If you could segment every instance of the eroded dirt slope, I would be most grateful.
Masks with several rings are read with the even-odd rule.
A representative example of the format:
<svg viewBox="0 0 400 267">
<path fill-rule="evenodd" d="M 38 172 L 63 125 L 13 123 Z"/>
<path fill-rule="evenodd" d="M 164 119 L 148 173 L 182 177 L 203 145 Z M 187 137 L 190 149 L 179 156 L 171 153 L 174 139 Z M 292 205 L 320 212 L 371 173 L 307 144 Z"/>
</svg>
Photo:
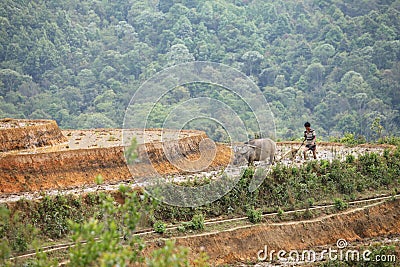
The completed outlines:
<svg viewBox="0 0 400 267">
<path fill-rule="evenodd" d="M 68 143 L 61 146 L 47 146 L 40 149 L 34 148 L 13 152 L 1 153 L 0 158 L 0 193 L 13 193 L 54 189 L 62 189 L 80 186 L 93 185 L 97 176 L 101 175 L 106 183 L 118 181 L 124 181 L 156 174 L 170 175 L 182 173 L 182 170 L 193 171 L 193 166 L 200 165 L 208 166 L 206 170 L 214 170 L 227 165 L 230 161 L 231 151 L 228 147 L 217 145 L 210 149 L 215 152 L 210 163 L 208 157 L 202 157 L 201 144 L 207 143 L 208 137 L 204 132 L 196 131 L 182 131 L 179 141 L 172 141 L 165 137 L 163 142 L 159 141 L 161 136 L 161 131 L 155 129 L 147 131 L 145 135 L 139 136 L 139 142 L 151 141 L 147 143 L 138 145 L 139 161 L 128 169 L 124 155 L 124 149 L 121 142 L 122 136 L 122 130 L 111 130 L 101 129 L 99 130 L 77 131 L 68 131 L 66 135 L 69 139 Z M 172 161 L 170 156 L 174 157 L 174 153 L 185 155 Z M 129 133 L 134 134 L 142 133 L 143 129 L 139 131 Z M 170 151 L 168 156 L 165 152 L 165 147 Z"/>
<path fill-rule="evenodd" d="M 312 220 L 275 223 L 268 223 L 257 225 L 244 227 L 220 232 L 208 233 L 176 238 L 176 244 L 190 248 L 192 258 L 198 257 L 201 251 L 205 251 L 210 258 L 210 262 L 216 265 L 244 263 L 254 263 L 258 262 L 257 253 L 267 246 L 270 252 L 272 250 L 278 251 L 282 249 L 286 251 L 295 250 L 315 249 L 322 246 L 330 245 L 333 249 L 337 249 L 336 244 L 337 240 L 343 239 L 350 243 L 376 237 L 395 236 L 400 236 L 400 200 L 395 200 L 363 207 L 364 208 L 356 208 L 336 214 L 323 216 Z M 148 253 L 163 243 L 157 241 L 151 243 L 146 252 Z"/>
<path fill-rule="evenodd" d="M 56 122 L 51 120 L 25 120 L 3 119 L 0 122 L 0 152 L 5 152 L 9 151 L 33 148 L 56 145 L 62 143 L 67 142 L 67 138 L 63 135 Z"/>
</svg>

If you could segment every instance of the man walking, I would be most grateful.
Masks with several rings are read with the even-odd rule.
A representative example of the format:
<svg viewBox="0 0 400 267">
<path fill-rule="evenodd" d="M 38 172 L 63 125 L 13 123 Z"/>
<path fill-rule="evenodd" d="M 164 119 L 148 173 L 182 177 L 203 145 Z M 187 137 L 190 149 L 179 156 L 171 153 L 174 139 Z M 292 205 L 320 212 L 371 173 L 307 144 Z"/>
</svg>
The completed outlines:
<svg viewBox="0 0 400 267">
<path fill-rule="evenodd" d="M 314 159 L 316 159 L 316 136 L 315 131 L 311 128 L 311 124 L 308 122 L 307 121 L 304 125 L 304 126 L 306 130 L 304 132 L 304 138 L 305 138 L 303 142 L 305 141 L 306 143 L 306 145 L 303 150 L 304 160 L 308 159 L 306 155 L 307 151 L 312 151 Z"/>
</svg>

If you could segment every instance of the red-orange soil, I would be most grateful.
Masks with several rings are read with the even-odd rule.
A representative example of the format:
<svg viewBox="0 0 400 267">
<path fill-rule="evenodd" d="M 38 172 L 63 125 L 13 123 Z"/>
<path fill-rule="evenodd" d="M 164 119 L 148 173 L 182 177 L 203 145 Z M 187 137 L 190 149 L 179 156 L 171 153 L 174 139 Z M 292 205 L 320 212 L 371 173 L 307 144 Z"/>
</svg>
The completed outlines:
<svg viewBox="0 0 400 267">
<path fill-rule="evenodd" d="M 314 249 L 331 244 L 332 249 L 337 249 L 336 242 L 339 239 L 345 239 L 349 244 L 371 238 L 400 235 L 400 200 L 386 202 L 382 204 L 353 209 L 333 215 L 327 215 L 310 220 L 275 223 L 268 223 L 232 229 L 225 231 L 192 235 L 176 238 L 176 245 L 189 247 L 191 252 L 191 258 L 193 259 L 199 256 L 201 251 L 205 251 L 213 264 L 217 266 L 226 264 L 245 263 L 249 262 L 253 263 L 257 262 L 257 252 L 263 249 L 266 245 L 269 251 L 273 250 L 278 251 L 282 249 L 286 251 L 297 250 Z M 150 243 L 145 254 L 160 246 L 164 242 L 155 241 Z"/>
<path fill-rule="evenodd" d="M 165 175 L 191 172 L 194 166 L 208 163 L 206 170 L 214 170 L 225 166 L 229 163 L 231 156 L 231 151 L 227 146 L 217 145 L 211 148 L 214 153 L 211 162 L 201 149 L 201 144 L 208 140 L 206 133 L 199 131 L 181 131 L 179 135 L 179 141 L 170 140 L 160 141 L 162 134 L 175 137 L 174 131 L 162 131 L 158 129 L 125 131 L 125 134 L 133 134 L 138 135 L 139 142 L 138 149 L 140 162 L 133 165 L 129 170 L 126 163 L 122 141 L 123 130 L 103 129 L 80 131 L 65 131 L 63 136 L 54 121 L 16 121 L 8 120 L 2 124 L 0 147 L 6 148 L 7 152 L 0 153 L 0 193 L 13 193 L 54 189 L 61 189 L 94 184 L 97 176 L 102 175 L 104 182 L 126 181 L 134 178 L 157 174 Z M 12 138 L 13 133 L 25 134 L 37 143 L 43 144 L 43 147 L 35 146 L 20 150 L 24 147 L 25 139 L 21 139 L 19 144 Z M 164 146 L 178 154 L 185 155 L 175 161 L 170 161 L 165 152 Z M 39 134 L 33 139 L 35 131 Z M 148 141 L 143 145 L 144 140 Z M 14 151 L 9 151 L 13 147 Z"/>
<path fill-rule="evenodd" d="M 54 145 L 62 143 L 67 141 L 66 137 L 62 134 L 55 121 L 47 120 L 36 120 L 34 121 L 26 120 L 1 119 L 0 122 L 0 152 L 4 152 L 16 150 Z"/>
</svg>

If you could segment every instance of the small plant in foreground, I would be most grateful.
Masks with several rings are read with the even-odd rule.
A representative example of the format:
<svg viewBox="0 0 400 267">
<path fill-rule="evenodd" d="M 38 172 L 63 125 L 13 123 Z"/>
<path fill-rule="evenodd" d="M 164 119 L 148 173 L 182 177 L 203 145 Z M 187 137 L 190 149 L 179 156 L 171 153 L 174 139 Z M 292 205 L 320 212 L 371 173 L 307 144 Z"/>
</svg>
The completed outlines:
<svg viewBox="0 0 400 267">
<path fill-rule="evenodd" d="M 177 230 L 180 232 L 185 232 L 186 230 L 185 225 L 179 225 L 178 227 L 177 225 Z"/>
<path fill-rule="evenodd" d="M 247 212 L 247 216 L 250 222 L 253 223 L 257 223 L 261 222 L 262 216 L 262 212 L 259 210 L 257 210 L 252 207 L 253 208 L 248 209 Z"/>
<path fill-rule="evenodd" d="M 126 160 L 128 164 L 129 165 L 134 164 L 136 160 L 138 157 L 137 146 L 138 146 L 136 138 L 132 138 L 130 146 L 126 149 L 124 153 Z"/>
<path fill-rule="evenodd" d="M 151 259 L 147 259 L 147 266 L 152 267 L 178 267 L 189 266 L 188 257 L 189 252 L 187 248 L 179 247 L 175 245 L 174 241 L 167 240 L 164 247 L 160 249 L 153 252 Z"/>
<path fill-rule="evenodd" d="M 166 229 L 166 225 L 165 223 L 161 221 L 156 221 L 158 222 L 155 222 L 153 227 L 155 232 L 158 233 L 163 234 L 161 233 L 165 233 Z"/>
<path fill-rule="evenodd" d="M 200 230 L 204 229 L 204 215 L 202 214 L 197 214 L 195 215 L 194 215 L 191 221 L 193 231 L 194 230 Z"/>
<path fill-rule="evenodd" d="M 313 218 L 313 214 L 312 209 L 311 211 L 308 207 L 303 213 L 302 215 L 304 219 L 309 219 Z"/>
<path fill-rule="evenodd" d="M 340 211 L 344 210 L 348 208 L 348 203 L 343 200 L 339 198 L 335 198 L 334 201 L 335 208 Z"/>
<path fill-rule="evenodd" d="M 194 215 L 191 221 L 182 223 L 178 228 L 179 231 L 183 232 L 186 230 L 200 230 L 204 229 L 205 226 L 204 221 L 204 215 L 200 213 L 201 214 L 198 214 Z"/>
<path fill-rule="evenodd" d="M 10 212 L 6 207 L 0 205 L 0 261 L 8 257 L 12 251 L 22 252 L 27 250 L 36 236 L 38 230 L 33 226 L 25 222 L 23 217 L 21 217 L 19 212 L 12 214 Z"/>
<path fill-rule="evenodd" d="M 346 163 L 350 163 L 348 164 L 354 163 L 355 159 L 355 156 L 351 154 L 350 154 L 346 156 Z"/>
<path fill-rule="evenodd" d="M 308 198 L 306 201 L 307 208 L 308 207 L 310 207 L 314 205 L 315 203 L 315 199 L 313 198 Z"/>
<path fill-rule="evenodd" d="M 277 215 L 280 219 L 283 215 L 284 213 L 284 210 L 279 207 L 277 211 Z"/>
</svg>

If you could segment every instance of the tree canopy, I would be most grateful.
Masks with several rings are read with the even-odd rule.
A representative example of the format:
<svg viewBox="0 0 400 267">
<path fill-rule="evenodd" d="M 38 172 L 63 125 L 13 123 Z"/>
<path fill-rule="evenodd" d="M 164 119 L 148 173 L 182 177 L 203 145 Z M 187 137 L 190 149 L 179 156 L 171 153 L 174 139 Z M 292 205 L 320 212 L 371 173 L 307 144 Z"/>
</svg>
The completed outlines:
<svg viewBox="0 0 400 267">
<path fill-rule="evenodd" d="M 0 117 L 37 118 L 53 118 L 64 128 L 121 127 L 125 110 L 136 89 L 153 74 L 171 65 L 197 60 L 223 63 L 238 69 L 250 77 L 262 90 L 274 113 L 278 137 L 282 138 L 301 137 L 302 126 L 305 120 L 311 121 L 321 136 L 338 135 L 348 132 L 372 137 L 374 133 L 371 127 L 378 119 L 384 134 L 400 135 L 400 0 L 367 0 L 359 1 L 333 0 L 215 0 L 211 1 L 189 0 L 172 1 L 168 0 L 152 1 L 48 0 L 3 0 L 0 5 Z M 179 88 L 176 97 L 194 97 L 204 88 Z M 171 105 L 172 98 L 159 105 Z M 168 108 L 159 107 L 160 112 L 167 112 Z"/>
</svg>

